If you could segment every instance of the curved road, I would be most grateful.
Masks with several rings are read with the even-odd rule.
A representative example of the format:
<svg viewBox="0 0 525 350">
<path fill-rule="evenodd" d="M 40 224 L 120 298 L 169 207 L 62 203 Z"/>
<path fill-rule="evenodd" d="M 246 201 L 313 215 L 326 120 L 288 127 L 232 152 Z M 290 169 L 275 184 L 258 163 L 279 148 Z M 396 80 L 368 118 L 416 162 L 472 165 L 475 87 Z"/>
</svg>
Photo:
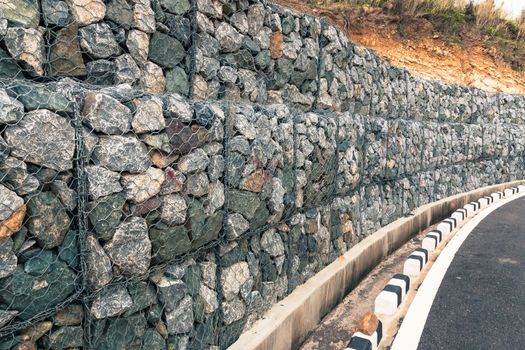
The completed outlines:
<svg viewBox="0 0 525 350">
<path fill-rule="evenodd" d="M 460 248 L 445 275 L 432 306 L 417 350 L 497 350 L 501 349 L 518 350 L 525 350 L 525 196 L 510 202 L 496 210 L 487 217 L 473 230 Z"/>
</svg>

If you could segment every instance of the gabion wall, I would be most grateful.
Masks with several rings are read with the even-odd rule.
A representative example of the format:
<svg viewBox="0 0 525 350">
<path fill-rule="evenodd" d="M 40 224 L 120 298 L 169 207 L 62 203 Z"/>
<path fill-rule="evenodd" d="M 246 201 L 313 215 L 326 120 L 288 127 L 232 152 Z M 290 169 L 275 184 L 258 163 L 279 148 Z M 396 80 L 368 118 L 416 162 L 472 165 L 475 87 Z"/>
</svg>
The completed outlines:
<svg viewBox="0 0 525 350">
<path fill-rule="evenodd" d="M 226 349 L 269 308 L 369 234 L 426 203 L 486 185 L 524 178 L 524 96 L 495 94 L 474 89 L 419 79 L 380 60 L 372 51 L 351 44 L 341 32 L 322 19 L 290 13 L 264 2 L 187 0 L 43 0 L 36 2 L 13 0 L 0 8 L 0 117 L 0 349 Z"/>
</svg>

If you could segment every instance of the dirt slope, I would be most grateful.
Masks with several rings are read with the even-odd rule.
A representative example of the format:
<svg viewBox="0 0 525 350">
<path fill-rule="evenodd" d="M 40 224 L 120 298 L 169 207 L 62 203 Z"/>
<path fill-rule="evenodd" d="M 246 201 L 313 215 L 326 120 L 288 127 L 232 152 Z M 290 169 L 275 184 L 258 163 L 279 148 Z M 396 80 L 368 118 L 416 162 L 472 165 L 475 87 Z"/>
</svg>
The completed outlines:
<svg viewBox="0 0 525 350">
<path fill-rule="evenodd" d="M 284 7 L 310 14 L 326 18 L 346 32 L 352 41 L 375 50 L 380 57 L 394 65 L 406 68 L 416 75 L 447 82 L 473 86 L 490 91 L 501 91 L 513 93 L 525 93 L 525 72 L 519 72 L 512 69 L 502 58 L 502 53 L 495 48 L 482 44 L 488 39 L 476 33 L 467 33 L 461 37 L 461 44 L 451 42 L 442 37 L 434 28 L 432 23 L 422 17 L 410 19 L 410 23 L 404 18 L 403 26 L 399 26 L 399 18 L 391 16 L 378 9 L 354 8 L 343 8 L 335 6 L 329 9 L 321 9 L 299 0 L 277 0 L 276 3 Z"/>
</svg>

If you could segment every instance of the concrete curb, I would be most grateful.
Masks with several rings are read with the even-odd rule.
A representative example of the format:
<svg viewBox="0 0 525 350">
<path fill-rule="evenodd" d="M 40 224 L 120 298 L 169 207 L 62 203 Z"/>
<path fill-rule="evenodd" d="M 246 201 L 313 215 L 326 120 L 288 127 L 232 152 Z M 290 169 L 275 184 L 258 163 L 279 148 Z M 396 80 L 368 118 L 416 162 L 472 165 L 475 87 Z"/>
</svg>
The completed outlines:
<svg viewBox="0 0 525 350">
<path fill-rule="evenodd" d="M 345 350 L 376 350 L 378 346 L 382 339 L 383 331 L 382 322 L 378 319 L 378 327 L 372 335 L 367 335 L 363 333 L 359 332 L 354 333 Z"/>
<path fill-rule="evenodd" d="M 371 270 L 387 256 L 407 242 L 413 236 L 422 230 L 450 215 L 456 209 L 479 198 L 510 187 L 525 184 L 525 181 L 521 180 L 486 187 L 449 197 L 436 202 L 425 205 L 415 210 L 412 216 L 401 218 L 377 231 L 356 245 L 342 256 L 315 275 L 304 284 L 295 289 L 290 295 L 276 304 L 265 314 L 264 318 L 256 322 L 251 329 L 243 333 L 240 337 L 229 349 L 234 350 L 286 350 L 296 348 L 318 324 L 324 316 L 336 306 L 362 279 Z"/>
</svg>

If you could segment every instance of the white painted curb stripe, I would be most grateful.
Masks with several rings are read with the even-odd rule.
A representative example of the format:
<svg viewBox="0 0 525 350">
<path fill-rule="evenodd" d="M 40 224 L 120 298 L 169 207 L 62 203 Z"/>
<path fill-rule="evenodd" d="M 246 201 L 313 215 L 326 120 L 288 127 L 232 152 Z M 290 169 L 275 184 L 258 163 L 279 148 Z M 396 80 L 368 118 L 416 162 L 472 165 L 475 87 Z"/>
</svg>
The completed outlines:
<svg viewBox="0 0 525 350">
<path fill-rule="evenodd" d="M 465 224 L 448 243 L 435 262 L 418 290 L 414 299 L 412 302 L 392 345 L 391 350 L 416 350 L 418 346 L 426 321 L 434 299 L 445 274 L 460 247 L 475 227 L 485 218 L 495 210 L 515 199 L 525 196 L 525 192 L 503 200 L 480 213 Z M 525 191 L 525 186 L 521 186 Z"/>
</svg>

